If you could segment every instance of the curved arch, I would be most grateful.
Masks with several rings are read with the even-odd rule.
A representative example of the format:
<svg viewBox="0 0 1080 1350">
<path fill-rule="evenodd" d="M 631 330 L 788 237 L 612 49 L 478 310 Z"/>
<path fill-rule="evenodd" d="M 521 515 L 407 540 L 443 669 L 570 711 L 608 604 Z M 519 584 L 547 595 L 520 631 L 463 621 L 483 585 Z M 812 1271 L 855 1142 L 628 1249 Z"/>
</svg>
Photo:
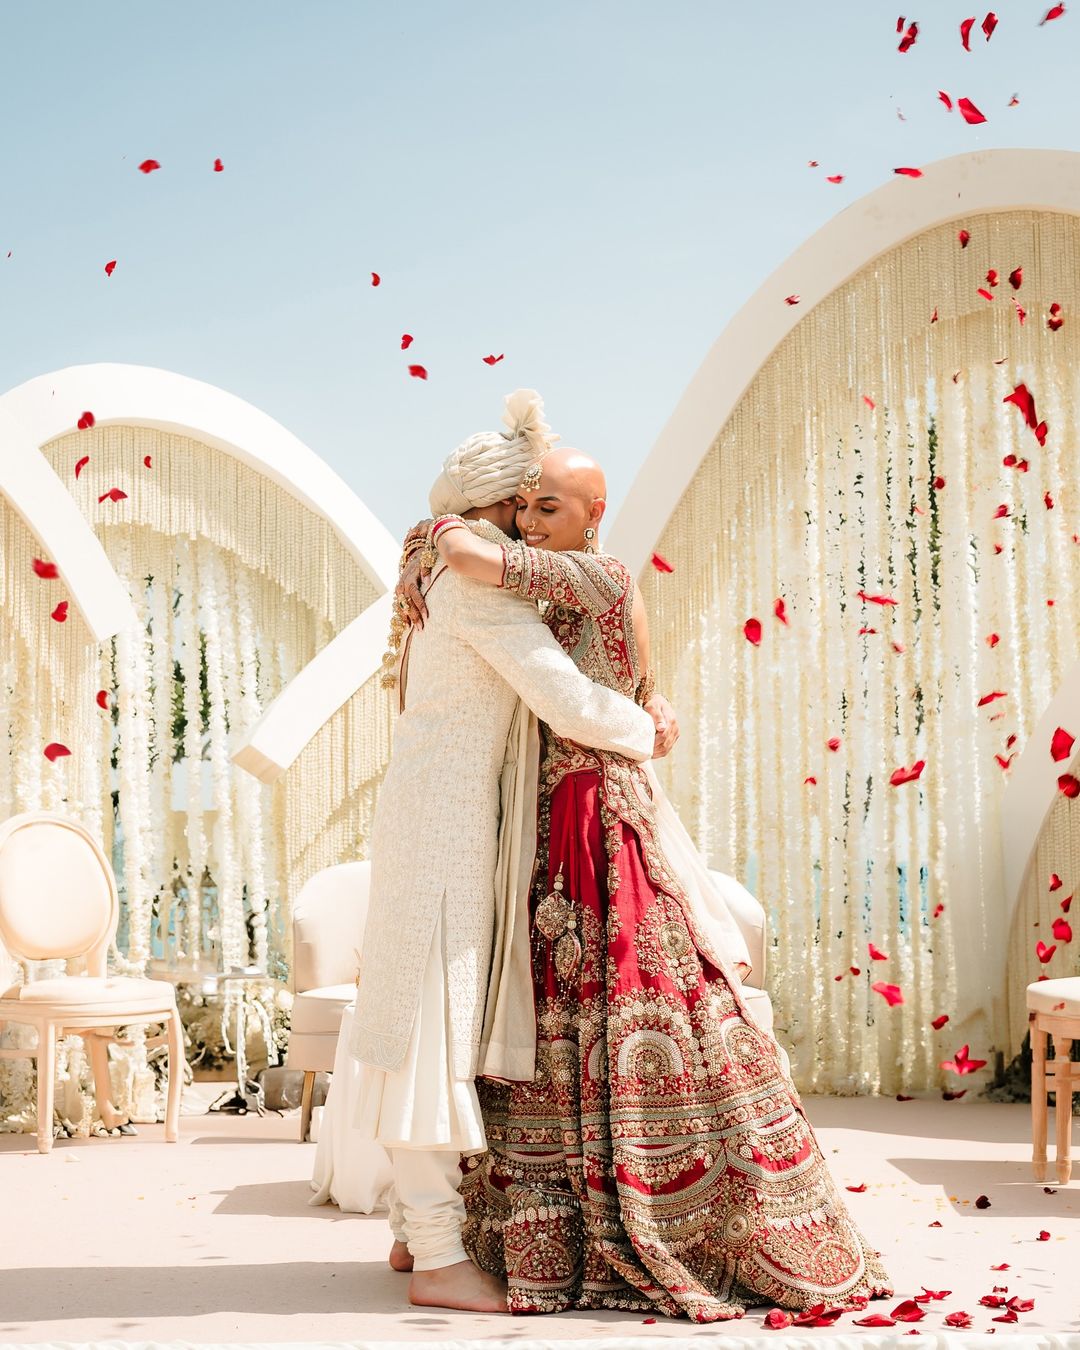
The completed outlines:
<svg viewBox="0 0 1080 1350">
<path fill-rule="evenodd" d="M 96 425 L 119 424 L 148 427 L 188 436 L 240 460 L 264 475 L 326 520 L 380 594 L 393 585 L 399 548 L 391 535 L 348 485 L 324 460 L 273 418 L 238 397 L 210 384 L 163 369 L 118 363 L 100 363 L 70 367 L 34 378 L 0 396 L 0 414 L 20 429 L 22 444 L 39 447 L 72 429 L 83 409 L 92 409 Z"/>
<path fill-rule="evenodd" d="M 1080 153 L 1054 150 L 1012 149 L 977 152 L 939 160 L 925 167 L 922 179 L 895 178 L 848 207 L 808 239 L 763 283 L 722 332 L 699 367 L 641 468 L 612 526 L 606 545 L 637 575 L 641 571 L 714 440 L 771 353 L 809 311 L 878 256 L 933 227 L 956 217 L 1005 210 L 1048 210 L 1080 215 Z M 802 297 L 799 306 L 786 306 L 783 298 L 794 293 Z"/>
</svg>

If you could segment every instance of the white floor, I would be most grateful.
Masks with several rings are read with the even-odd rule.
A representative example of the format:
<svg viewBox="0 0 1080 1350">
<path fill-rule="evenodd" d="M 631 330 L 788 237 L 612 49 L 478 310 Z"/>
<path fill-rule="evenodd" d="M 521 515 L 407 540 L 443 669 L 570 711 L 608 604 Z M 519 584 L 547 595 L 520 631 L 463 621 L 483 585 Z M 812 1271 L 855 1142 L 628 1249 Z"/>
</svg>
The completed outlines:
<svg viewBox="0 0 1080 1350">
<path fill-rule="evenodd" d="M 761 1309 L 733 1322 L 702 1328 L 661 1318 L 647 1326 L 640 1315 L 574 1314 L 548 1318 L 506 1318 L 413 1309 L 406 1300 L 407 1279 L 388 1270 L 386 1221 L 307 1205 L 314 1146 L 296 1143 L 297 1118 L 185 1116 L 179 1145 L 165 1146 L 160 1127 L 141 1126 L 138 1138 L 58 1142 L 50 1156 L 37 1155 L 31 1136 L 0 1135 L 0 1345 L 51 1342 L 220 1343 L 464 1342 L 480 1339 L 530 1347 L 598 1336 L 613 1350 L 644 1335 L 692 1341 L 710 1335 L 731 1346 L 900 1346 L 900 1336 L 918 1329 L 922 1344 L 991 1345 L 986 1333 L 1010 1337 L 1010 1346 L 1080 1346 L 1080 1178 L 1050 1194 L 1031 1179 L 1028 1107 L 960 1102 L 808 1098 L 805 1104 L 841 1185 L 867 1183 L 866 1192 L 848 1194 L 849 1205 L 892 1273 L 898 1297 L 869 1307 L 881 1313 L 927 1288 L 952 1292 L 927 1306 L 924 1321 L 881 1332 L 855 1327 L 850 1313 L 829 1329 L 766 1331 Z M 1013 1325 L 993 1323 L 1000 1311 L 978 1306 L 996 1284 L 1036 1304 Z M 961 1309 L 973 1315 L 970 1333 L 947 1330 L 943 1316 Z M 991 1207 L 978 1210 L 974 1200 L 984 1193 Z"/>
</svg>

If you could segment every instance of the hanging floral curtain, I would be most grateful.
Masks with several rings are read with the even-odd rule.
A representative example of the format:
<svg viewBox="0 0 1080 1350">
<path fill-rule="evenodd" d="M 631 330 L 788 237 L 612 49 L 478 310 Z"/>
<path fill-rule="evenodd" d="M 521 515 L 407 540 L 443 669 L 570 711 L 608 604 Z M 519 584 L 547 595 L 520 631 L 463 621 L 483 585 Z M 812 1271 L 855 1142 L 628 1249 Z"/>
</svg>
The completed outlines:
<svg viewBox="0 0 1080 1350">
<path fill-rule="evenodd" d="M 741 877 L 771 916 L 770 989 L 799 1085 L 812 1092 L 902 1092 L 956 1084 L 938 1068 L 965 1041 L 980 1059 L 1015 1052 L 1025 1029 L 1008 994 L 1042 973 L 1026 901 L 1016 911 L 1013 941 L 1002 881 L 998 812 L 1009 769 L 1068 667 L 1080 657 L 1080 418 L 1080 294 L 1080 220 L 1058 214 L 1019 211 L 964 218 L 921 234 L 873 261 L 802 318 L 763 366 L 706 455 L 656 546 L 675 570 L 643 577 L 661 680 L 679 709 L 685 736 L 666 772 L 669 788 L 714 864 Z M 1051 974 L 1073 974 L 1076 962 L 1064 944 Z M 999 954 L 1009 949 L 1008 981 Z"/>
</svg>

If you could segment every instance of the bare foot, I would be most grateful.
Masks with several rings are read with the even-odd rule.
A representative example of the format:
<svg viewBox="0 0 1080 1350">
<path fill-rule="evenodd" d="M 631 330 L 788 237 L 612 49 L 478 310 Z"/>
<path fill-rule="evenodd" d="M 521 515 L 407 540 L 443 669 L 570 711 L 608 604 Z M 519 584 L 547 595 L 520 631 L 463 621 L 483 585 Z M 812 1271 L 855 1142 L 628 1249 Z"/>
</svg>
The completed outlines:
<svg viewBox="0 0 1080 1350">
<path fill-rule="evenodd" d="M 488 1313 L 507 1313 L 507 1287 L 504 1281 L 480 1270 L 469 1260 L 432 1270 L 413 1273 L 409 1288 L 409 1300 L 414 1306 L 443 1307 L 452 1309 Z"/>
<path fill-rule="evenodd" d="M 413 1258 L 406 1244 L 395 1239 L 390 1253 L 389 1262 L 391 1268 L 400 1273 L 410 1273 L 413 1269 Z"/>
</svg>

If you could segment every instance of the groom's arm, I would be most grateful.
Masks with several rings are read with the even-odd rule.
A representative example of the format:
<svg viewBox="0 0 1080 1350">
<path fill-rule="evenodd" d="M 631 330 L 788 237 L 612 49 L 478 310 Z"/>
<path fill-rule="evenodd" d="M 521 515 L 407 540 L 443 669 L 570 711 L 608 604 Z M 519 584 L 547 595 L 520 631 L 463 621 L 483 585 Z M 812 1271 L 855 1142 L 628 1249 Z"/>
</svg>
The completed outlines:
<svg viewBox="0 0 1080 1350">
<path fill-rule="evenodd" d="M 452 575 L 440 584 L 460 588 L 460 604 L 454 605 L 453 629 L 511 685 L 532 711 L 560 737 L 640 761 L 651 757 L 656 737 L 652 718 L 629 699 L 588 679 L 576 666 L 544 624 L 534 605 L 500 589 Z"/>
</svg>

